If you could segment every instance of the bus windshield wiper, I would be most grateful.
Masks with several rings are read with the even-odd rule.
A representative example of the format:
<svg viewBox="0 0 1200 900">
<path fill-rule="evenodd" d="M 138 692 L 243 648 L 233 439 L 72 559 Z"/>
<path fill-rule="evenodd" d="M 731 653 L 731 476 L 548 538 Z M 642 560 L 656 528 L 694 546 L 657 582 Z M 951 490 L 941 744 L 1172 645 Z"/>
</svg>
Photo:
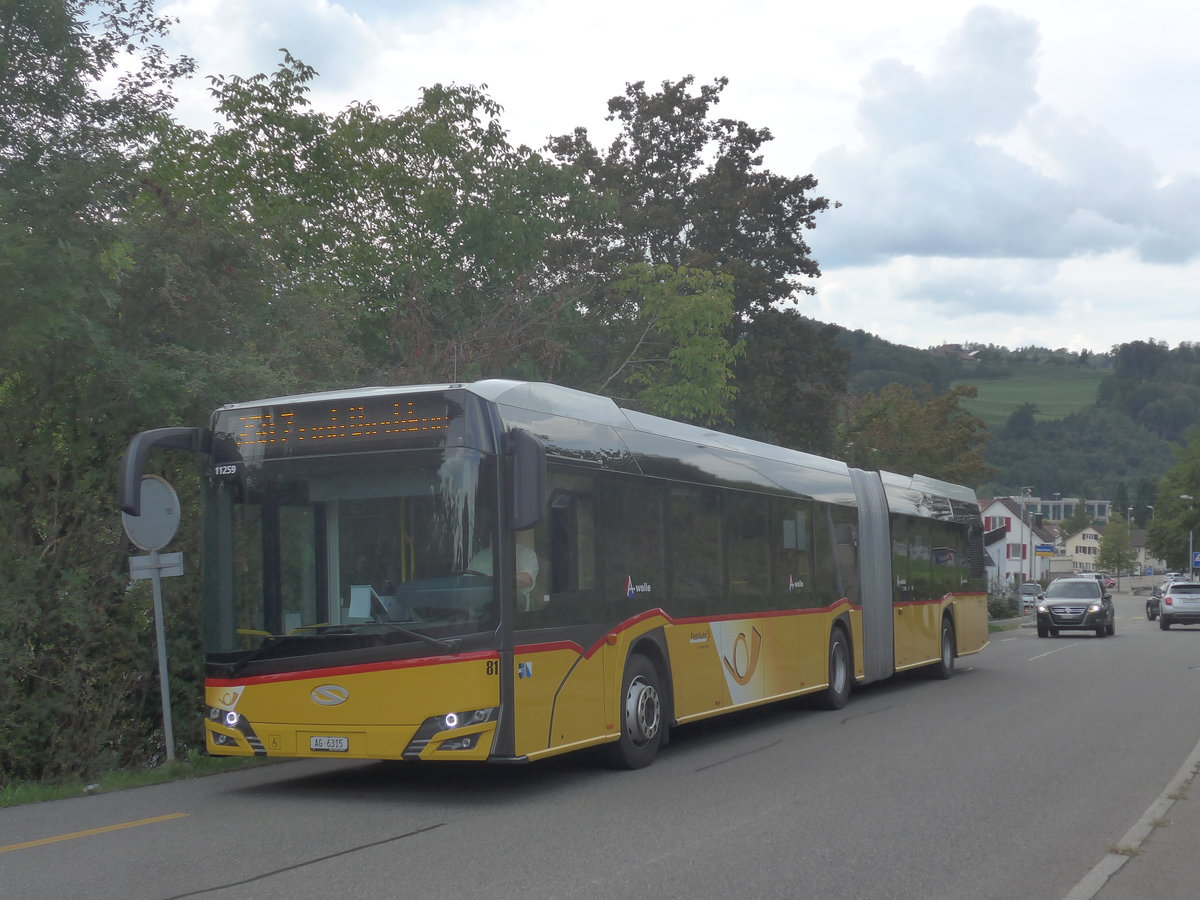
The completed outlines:
<svg viewBox="0 0 1200 900">
<path fill-rule="evenodd" d="M 455 652 L 461 644 L 461 639 L 443 639 L 407 628 L 395 622 L 384 620 L 376 624 L 381 624 L 406 636 L 429 644 L 447 652 Z"/>
<path fill-rule="evenodd" d="M 229 676 L 235 675 L 251 662 L 264 657 L 270 651 L 293 635 L 283 634 L 281 635 L 268 635 L 260 646 L 250 651 L 229 665 Z"/>
</svg>

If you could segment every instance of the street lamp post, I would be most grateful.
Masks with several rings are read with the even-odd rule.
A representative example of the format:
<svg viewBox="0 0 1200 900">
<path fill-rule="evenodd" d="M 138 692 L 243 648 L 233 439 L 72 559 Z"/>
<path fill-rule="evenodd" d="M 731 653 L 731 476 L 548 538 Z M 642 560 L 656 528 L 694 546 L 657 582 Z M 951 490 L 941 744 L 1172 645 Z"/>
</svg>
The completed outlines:
<svg viewBox="0 0 1200 900">
<path fill-rule="evenodd" d="M 1189 500 L 1189 538 L 1188 561 L 1188 577 L 1190 581 L 1194 578 L 1193 556 L 1193 530 L 1191 522 L 1192 502 L 1194 499 L 1191 495 L 1181 494 L 1180 499 Z"/>
<path fill-rule="evenodd" d="M 1020 573 L 1022 582 L 1026 581 L 1024 561 L 1026 555 L 1030 554 L 1029 567 L 1029 578 L 1032 579 L 1033 570 L 1032 545 L 1032 527 L 1028 520 L 1027 504 L 1032 494 L 1033 486 L 1021 486 L 1022 512 L 1021 518 L 1023 525 L 1028 530 L 1028 534 L 1023 536 L 1022 558 L 1020 562 Z"/>
<path fill-rule="evenodd" d="M 1129 537 L 1129 548 L 1132 552 L 1132 548 L 1133 512 L 1134 506 L 1127 507 L 1127 533 Z M 1137 573 L 1137 568 L 1136 564 L 1130 574 L 1131 580 Z M 1120 571 L 1118 571 L 1118 590 L 1120 590 Z"/>
</svg>

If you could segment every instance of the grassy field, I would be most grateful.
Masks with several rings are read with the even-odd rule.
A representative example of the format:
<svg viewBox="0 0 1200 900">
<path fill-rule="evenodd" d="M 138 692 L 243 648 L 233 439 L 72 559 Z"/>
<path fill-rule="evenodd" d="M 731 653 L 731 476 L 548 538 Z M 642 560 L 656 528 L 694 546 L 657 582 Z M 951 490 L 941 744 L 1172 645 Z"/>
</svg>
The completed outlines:
<svg viewBox="0 0 1200 900">
<path fill-rule="evenodd" d="M 1014 367 L 1014 376 L 1001 379 L 977 379 L 965 378 L 956 383 L 974 385 L 978 391 L 978 398 L 963 404 L 969 411 L 984 420 L 993 432 L 1004 425 L 1011 414 L 1024 403 L 1033 403 L 1038 408 L 1035 417 L 1039 422 L 1059 419 L 1080 408 L 1095 402 L 1098 386 L 1108 374 L 1104 371 L 1088 367 L 1028 364 L 1022 367 Z"/>
</svg>

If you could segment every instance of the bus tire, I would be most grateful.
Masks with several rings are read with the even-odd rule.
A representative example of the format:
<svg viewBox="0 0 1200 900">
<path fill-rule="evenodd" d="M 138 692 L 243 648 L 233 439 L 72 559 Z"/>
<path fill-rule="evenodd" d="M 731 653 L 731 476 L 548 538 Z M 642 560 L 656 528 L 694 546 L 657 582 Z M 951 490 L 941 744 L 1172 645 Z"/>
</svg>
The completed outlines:
<svg viewBox="0 0 1200 900">
<path fill-rule="evenodd" d="M 849 643 L 844 629 L 840 625 L 834 627 L 831 633 L 828 654 L 828 688 L 814 696 L 815 705 L 822 709 L 833 710 L 842 709 L 848 702 L 853 681 Z"/>
<path fill-rule="evenodd" d="M 607 761 L 613 768 L 636 769 L 649 765 L 657 754 L 665 733 L 664 706 L 658 671 L 648 658 L 635 653 L 628 658 L 623 675 L 620 714 L 620 739 L 608 747 L 609 752 Z"/>
<path fill-rule="evenodd" d="M 937 663 L 931 668 L 931 676 L 940 680 L 950 679 L 954 673 L 956 654 L 956 641 L 953 623 L 949 617 L 945 616 L 942 620 L 940 635 L 940 657 Z"/>
</svg>

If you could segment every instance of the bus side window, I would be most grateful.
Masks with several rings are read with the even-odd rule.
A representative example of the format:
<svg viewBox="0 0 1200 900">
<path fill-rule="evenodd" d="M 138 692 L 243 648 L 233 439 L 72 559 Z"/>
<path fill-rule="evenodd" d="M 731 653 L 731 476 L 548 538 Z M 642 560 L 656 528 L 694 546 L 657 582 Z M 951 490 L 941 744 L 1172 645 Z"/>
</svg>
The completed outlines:
<svg viewBox="0 0 1200 900">
<path fill-rule="evenodd" d="M 596 552 L 595 504 L 590 490 L 592 483 L 591 478 L 572 476 L 551 471 L 549 511 L 537 528 L 535 545 L 539 556 L 540 570 L 533 594 L 540 602 L 534 606 L 537 625 L 572 624 L 589 621 L 595 616 Z"/>
<path fill-rule="evenodd" d="M 726 545 L 728 588 L 732 610 L 738 611 L 762 609 L 768 604 L 767 598 L 770 592 L 770 533 L 769 500 L 762 495 L 738 491 L 725 491 L 724 496 L 724 534 Z"/>
<path fill-rule="evenodd" d="M 773 548 L 774 552 L 773 571 L 775 582 L 773 590 L 789 598 L 789 606 L 808 607 L 817 605 L 821 592 L 816 580 L 817 572 L 813 565 L 813 550 L 812 505 L 807 501 L 778 498 L 773 502 L 774 526 Z"/>
<path fill-rule="evenodd" d="M 838 590 L 841 596 L 856 604 L 860 603 L 859 590 L 859 568 L 857 522 L 857 515 L 854 510 L 838 506 L 829 506 L 826 511 L 831 516 L 837 574 Z"/>
<path fill-rule="evenodd" d="M 549 591 L 555 595 L 579 590 L 579 498 L 570 493 L 558 492 L 550 500 L 550 566 Z"/>
<path fill-rule="evenodd" d="M 684 484 L 672 484 L 669 492 L 671 537 L 670 550 L 670 580 L 672 600 L 682 601 L 682 608 L 694 613 L 708 611 L 710 604 L 718 610 L 717 598 L 721 596 L 720 507 L 718 492 L 713 488 Z"/>
</svg>

